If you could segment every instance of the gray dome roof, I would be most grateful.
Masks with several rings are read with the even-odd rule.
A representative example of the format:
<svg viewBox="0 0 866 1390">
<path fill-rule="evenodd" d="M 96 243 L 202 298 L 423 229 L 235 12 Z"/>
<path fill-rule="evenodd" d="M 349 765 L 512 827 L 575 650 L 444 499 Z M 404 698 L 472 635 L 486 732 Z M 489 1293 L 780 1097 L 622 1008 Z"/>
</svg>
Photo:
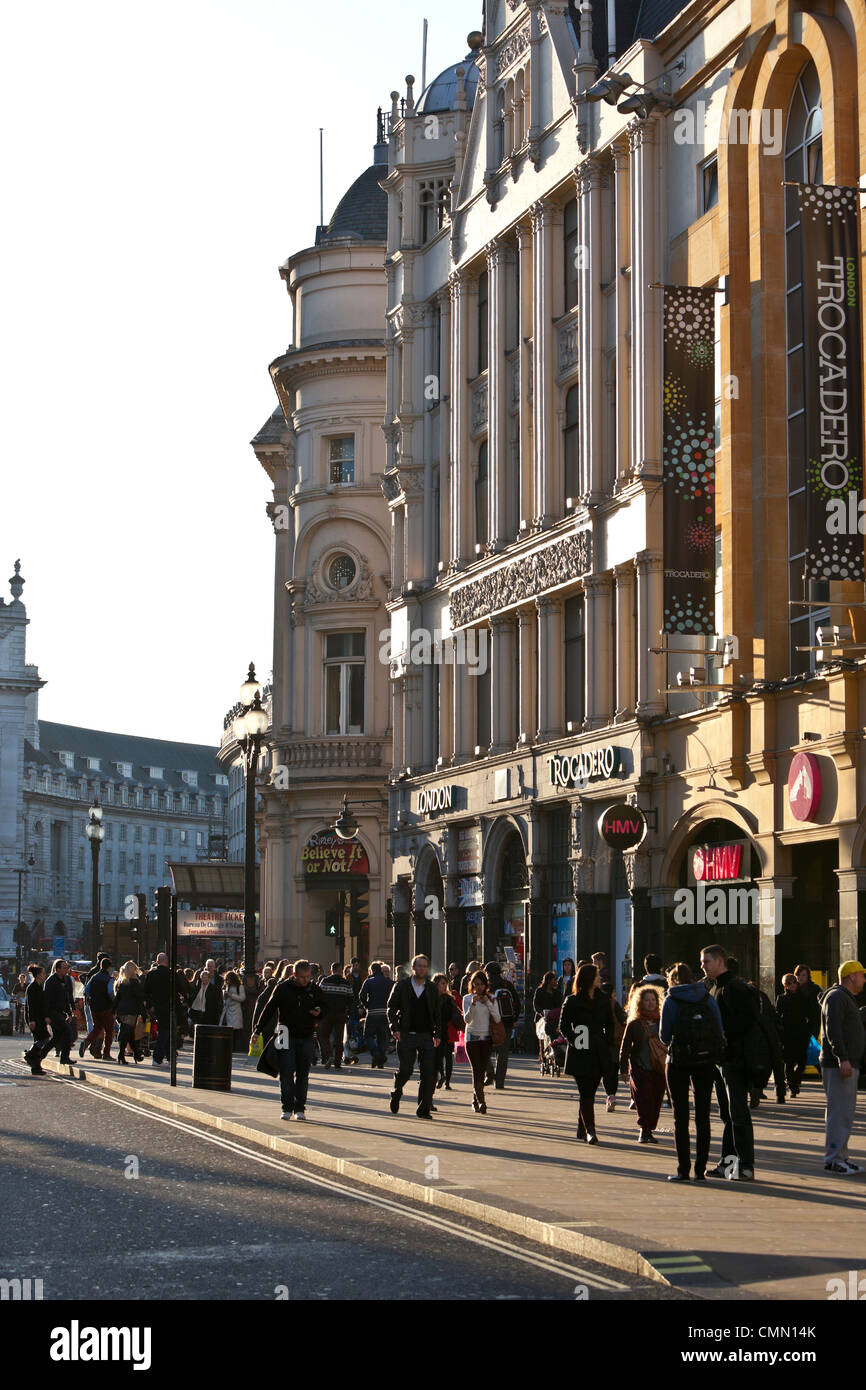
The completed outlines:
<svg viewBox="0 0 866 1390">
<path fill-rule="evenodd" d="M 457 68 L 462 65 L 465 69 L 466 108 L 471 111 L 479 80 L 479 73 L 476 61 L 477 54 L 471 51 L 465 58 L 443 71 L 424 89 L 416 105 L 416 111 L 424 113 L 451 111 L 455 109 L 457 96 Z"/>
<path fill-rule="evenodd" d="M 318 230 L 316 241 L 317 246 L 342 238 L 353 238 L 360 241 L 385 242 L 387 235 L 387 196 L 379 186 L 379 180 L 387 174 L 387 166 L 376 162 L 363 172 L 350 187 L 339 202 L 327 228 Z"/>
</svg>

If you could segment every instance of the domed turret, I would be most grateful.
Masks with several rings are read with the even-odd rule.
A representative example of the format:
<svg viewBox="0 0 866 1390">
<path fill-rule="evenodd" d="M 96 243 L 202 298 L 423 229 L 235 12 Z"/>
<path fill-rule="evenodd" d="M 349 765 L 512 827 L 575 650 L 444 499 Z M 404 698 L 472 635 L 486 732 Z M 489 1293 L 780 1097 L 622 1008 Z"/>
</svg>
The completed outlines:
<svg viewBox="0 0 866 1390">
<path fill-rule="evenodd" d="M 476 59 L 484 38 L 479 31 L 474 31 L 468 37 L 469 51 L 465 58 L 444 70 L 422 92 L 416 104 L 415 111 L 424 114 L 447 112 L 456 109 L 457 91 L 457 68 L 462 66 L 465 70 L 466 109 L 471 111 L 480 77 Z"/>
</svg>

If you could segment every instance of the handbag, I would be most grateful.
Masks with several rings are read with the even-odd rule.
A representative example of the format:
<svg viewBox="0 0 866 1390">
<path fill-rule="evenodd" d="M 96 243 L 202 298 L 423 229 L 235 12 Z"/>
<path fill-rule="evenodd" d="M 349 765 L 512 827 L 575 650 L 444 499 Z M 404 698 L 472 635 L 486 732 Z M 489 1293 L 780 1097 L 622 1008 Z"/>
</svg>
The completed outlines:
<svg viewBox="0 0 866 1390">
<path fill-rule="evenodd" d="M 256 1071 L 275 1077 L 280 1074 L 280 1065 L 274 1037 L 271 1037 L 264 1046 L 256 1067 Z"/>
<path fill-rule="evenodd" d="M 141 1017 L 138 1017 L 135 1022 L 134 1029 L 135 1029 L 134 1033 L 135 1041 L 140 1041 L 146 1036 L 147 1030 L 147 1025 Z"/>
<path fill-rule="evenodd" d="M 490 1021 L 490 1037 L 493 1047 L 498 1047 L 505 1044 L 507 1035 L 505 1025 L 500 1021 L 495 1020 L 491 1014 Z"/>
<path fill-rule="evenodd" d="M 460 1031 L 458 1041 L 455 1047 L 455 1062 L 461 1064 L 468 1064 L 469 1060 L 465 1045 L 465 1033 Z"/>
<path fill-rule="evenodd" d="M 609 997 L 611 1012 L 613 1023 L 613 1044 L 618 1053 L 625 1030 L 625 1026 L 619 1022 L 616 1014 L 615 1001 L 612 992 Z"/>
<path fill-rule="evenodd" d="M 651 1057 L 653 1070 L 664 1075 L 667 1056 L 667 1049 L 659 1037 L 653 1036 L 648 1036 L 648 1041 Z"/>
<path fill-rule="evenodd" d="M 261 1034 L 256 1034 L 250 1041 L 248 1055 L 257 1058 L 261 1057 L 264 1045 Z"/>
<path fill-rule="evenodd" d="M 117 1016 L 119 1024 L 126 1027 L 134 1028 L 138 1019 L 137 1015 L 124 1014 Z"/>
</svg>

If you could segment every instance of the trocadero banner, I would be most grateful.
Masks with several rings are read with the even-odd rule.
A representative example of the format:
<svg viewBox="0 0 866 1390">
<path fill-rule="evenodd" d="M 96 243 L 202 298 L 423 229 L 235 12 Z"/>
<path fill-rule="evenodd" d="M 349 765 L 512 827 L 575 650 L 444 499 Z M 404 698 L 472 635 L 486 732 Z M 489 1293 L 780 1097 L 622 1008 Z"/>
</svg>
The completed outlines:
<svg viewBox="0 0 866 1390">
<path fill-rule="evenodd" d="M 715 434 L 714 379 L 715 290 L 699 288 L 664 286 L 663 487 L 664 632 L 699 634 L 715 632 L 714 569 L 715 539 Z"/>
<path fill-rule="evenodd" d="M 801 215 L 806 437 L 806 544 L 805 567 L 807 578 L 822 580 L 864 579 L 864 547 L 859 506 L 863 491 L 863 467 L 861 357 L 861 295 L 858 248 L 859 189 L 826 185 L 797 185 Z"/>
</svg>

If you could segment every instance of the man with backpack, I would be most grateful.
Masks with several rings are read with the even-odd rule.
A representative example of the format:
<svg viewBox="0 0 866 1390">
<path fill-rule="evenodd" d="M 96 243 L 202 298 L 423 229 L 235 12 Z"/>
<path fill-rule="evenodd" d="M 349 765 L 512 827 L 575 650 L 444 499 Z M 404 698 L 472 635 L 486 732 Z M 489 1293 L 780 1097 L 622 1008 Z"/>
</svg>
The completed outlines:
<svg viewBox="0 0 866 1390">
<path fill-rule="evenodd" d="M 722 946 L 714 944 L 701 950 L 701 963 L 709 991 L 719 1007 L 725 1039 L 725 1056 L 718 1073 L 717 1096 L 724 1128 L 721 1161 L 708 1173 L 731 1180 L 754 1181 L 754 1136 L 749 1101 L 749 1081 L 756 1036 L 760 1031 L 758 997 L 745 982 L 727 968 L 727 954 Z"/>
<path fill-rule="evenodd" d="M 667 978 L 669 989 L 662 1007 L 659 1038 L 668 1046 L 667 1081 L 673 1107 L 678 1170 L 667 1181 L 688 1181 L 691 1167 L 689 1128 L 689 1085 L 694 1091 L 696 1142 L 694 1181 L 704 1181 L 711 1139 L 710 1110 L 716 1067 L 721 1062 L 724 1047 L 721 1015 L 717 1005 L 703 982 L 696 982 L 687 964 L 678 963 L 669 970 Z"/>
<path fill-rule="evenodd" d="M 496 1089 L 504 1089 L 508 1065 L 511 1034 L 521 1015 L 521 1004 L 518 992 L 513 984 L 505 978 L 498 962 L 492 961 L 483 967 L 488 978 L 491 995 L 498 1005 L 502 1022 L 506 1030 L 506 1042 L 494 1050 L 491 1056 L 490 1069 L 487 1074 L 486 1085 L 494 1084 Z"/>
</svg>

